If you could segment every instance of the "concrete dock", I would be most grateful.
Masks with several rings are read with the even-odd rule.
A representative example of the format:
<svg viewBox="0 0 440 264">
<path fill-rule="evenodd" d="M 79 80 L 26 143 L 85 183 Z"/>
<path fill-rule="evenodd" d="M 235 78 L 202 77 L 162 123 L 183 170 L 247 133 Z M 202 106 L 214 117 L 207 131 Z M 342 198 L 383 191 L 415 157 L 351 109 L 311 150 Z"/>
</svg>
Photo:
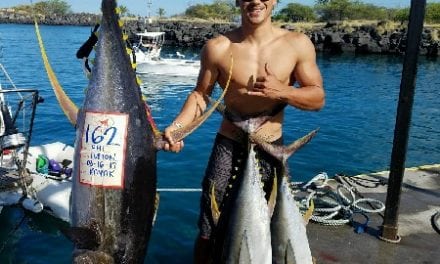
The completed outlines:
<svg viewBox="0 0 440 264">
<path fill-rule="evenodd" d="M 399 211 L 398 232 L 401 241 L 397 243 L 387 242 L 379 238 L 381 234 L 381 227 L 383 223 L 383 213 L 367 213 L 369 220 L 368 224 L 364 231 L 360 233 L 355 232 L 356 223 L 366 222 L 364 216 L 353 217 L 355 225 L 349 224 L 334 226 L 329 226 L 311 222 L 307 225 L 310 247 L 316 263 L 378 263 L 382 264 L 401 263 L 440 263 L 440 234 L 438 228 L 440 224 L 440 217 L 436 217 L 440 211 L 440 164 L 409 168 L 405 170 Z M 348 182 L 361 196 L 376 199 L 385 203 L 387 193 L 388 171 L 353 176 Z"/>
</svg>

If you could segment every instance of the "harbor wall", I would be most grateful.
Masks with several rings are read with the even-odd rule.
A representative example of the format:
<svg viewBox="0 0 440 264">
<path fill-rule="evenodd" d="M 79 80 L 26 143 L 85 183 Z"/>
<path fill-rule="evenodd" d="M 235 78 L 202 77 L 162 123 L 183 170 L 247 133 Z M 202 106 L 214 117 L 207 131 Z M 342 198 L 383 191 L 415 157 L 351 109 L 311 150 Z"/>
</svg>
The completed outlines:
<svg viewBox="0 0 440 264">
<path fill-rule="evenodd" d="M 345 53 L 356 54 L 390 54 L 403 55 L 406 48 L 406 27 L 389 27 L 386 21 L 368 25 L 349 26 L 344 22 L 328 22 L 306 29 L 297 27 L 293 24 L 280 25 L 281 27 L 291 31 L 300 31 L 309 36 L 315 46 L 317 51 L 332 54 L 341 54 Z M 166 32 L 165 45 L 179 47 L 192 47 L 197 48 L 203 46 L 208 40 L 239 26 L 233 23 L 206 22 L 175 20 L 155 20 L 150 23 L 143 18 L 125 20 L 124 28 L 129 35 L 129 41 L 136 41 L 135 33 L 146 31 L 162 31 Z M 92 26 L 100 20 L 100 15 L 79 13 L 65 16 L 59 16 L 39 17 L 39 24 L 60 25 Z M 425 27 L 422 36 L 420 47 L 420 55 L 434 58 L 439 56 L 440 34 L 438 29 L 431 27 Z M 0 23 L 33 24 L 33 18 L 25 13 L 10 12 L 3 8 L 0 12 Z"/>
</svg>

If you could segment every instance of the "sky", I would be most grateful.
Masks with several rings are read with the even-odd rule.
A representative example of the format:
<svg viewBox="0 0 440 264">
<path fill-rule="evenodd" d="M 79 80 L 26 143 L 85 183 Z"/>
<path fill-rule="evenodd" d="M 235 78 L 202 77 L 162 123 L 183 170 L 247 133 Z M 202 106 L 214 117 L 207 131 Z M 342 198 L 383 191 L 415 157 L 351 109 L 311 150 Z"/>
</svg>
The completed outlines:
<svg viewBox="0 0 440 264">
<path fill-rule="evenodd" d="M 118 4 L 126 6 L 130 14 L 145 16 L 157 16 L 157 11 L 162 7 L 165 11 L 165 16 L 169 16 L 182 13 L 185 11 L 188 6 L 196 4 L 208 4 L 213 2 L 213 0 L 118 0 Z M 101 0 L 64 0 L 70 5 L 73 12 L 78 12 L 99 13 Z M 378 6 L 393 7 L 406 7 L 410 6 L 410 0 L 362 0 L 363 3 L 370 3 Z M 11 7 L 18 5 L 30 4 L 31 0 L 0 0 L 0 8 Z M 312 6 L 315 2 L 315 0 L 281 0 L 281 2 L 278 6 L 278 10 L 289 3 L 299 3 Z M 426 2 L 440 2 L 440 0 L 429 0 Z M 149 10 L 148 5 L 149 1 L 151 3 L 151 7 Z M 41 1 L 39 0 L 33 0 L 34 3 Z"/>
</svg>

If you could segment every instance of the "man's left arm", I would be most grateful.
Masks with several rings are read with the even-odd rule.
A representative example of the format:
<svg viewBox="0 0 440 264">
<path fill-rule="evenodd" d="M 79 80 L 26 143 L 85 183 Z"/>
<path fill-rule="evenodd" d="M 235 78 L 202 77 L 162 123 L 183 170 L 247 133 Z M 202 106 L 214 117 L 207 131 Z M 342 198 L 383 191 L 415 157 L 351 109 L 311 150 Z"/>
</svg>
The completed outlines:
<svg viewBox="0 0 440 264">
<path fill-rule="evenodd" d="M 300 51 L 298 56 L 298 60 L 292 75 L 293 79 L 297 81 L 300 86 L 297 88 L 293 89 L 282 98 L 289 104 L 304 110 L 319 110 L 324 106 L 325 100 L 325 96 L 322 77 L 316 61 L 316 55 L 314 45 L 307 36 L 301 35 L 298 47 Z"/>
</svg>

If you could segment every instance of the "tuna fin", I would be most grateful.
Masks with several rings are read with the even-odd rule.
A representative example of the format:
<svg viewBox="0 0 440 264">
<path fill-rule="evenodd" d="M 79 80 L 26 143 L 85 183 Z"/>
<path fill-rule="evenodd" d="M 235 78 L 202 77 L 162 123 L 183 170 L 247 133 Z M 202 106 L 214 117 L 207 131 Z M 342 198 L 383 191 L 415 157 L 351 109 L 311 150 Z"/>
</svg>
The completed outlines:
<svg viewBox="0 0 440 264">
<path fill-rule="evenodd" d="M 268 201 L 269 215 L 271 217 L 272 217 L 276 204 L 276 200 L 278 192 L 278 177 L 276 169 L 275 170 L 275 177 L 274 177 L 272 189 L 271 194 Z"/>
<path fill-rule="evenodd" d="M 249 244 L 249 240 L 245 231 L 242 237 L 241 243 L 240 246 L 238 260 L 239 260 L 238 263 L 253 263 L 251 259 L 250 248 Z"/>
<path fill-rule="evenodd" d="M 211 211 L 213 220 L 215 225 L 217 225 L 218 221 L 220 217 L 221 212 L 220 212 L 218 204 L 217 205 L 214 189 L 215 191 L 214 185 L 214 183 L 211 188 L 210 196 L 211 204 Z"/>
<path fill-rule="evenodd" d="M 81 227 L 69 227 L 71 228 L 63 229 L 61 230 L 64 235 L 70 240 L 74 243 L 75 247 L 78 249 L 96 250 L 98 247 L 100 243 L 99 241 L 99 237 L 98 233 L 94 230 L 89 228 Z"/>
<path fill-rule="evenodd" d="M 310 202 L 310 205 L 308 209 L 303 216 L 303 217 L 305 224 L 306 225 L 307 225 L 313 214 L 314 210 L 314 203 L 312 199 Z"/>
<path fill-rule="evenodd" d="M 36 18 L 34 18 L 35 29 L 42 57 L 44 64 L 48 77 L 57 99 L 61 108 L 68 119 L 72 125 L 76 125 L 76 123 L 78 112 L 78 108 L 73 102 L 66 94 L 59 82 L 51 66 L 46 53 L 43 41 L 41 36 Z"/>
<path fill-rule="evenodd" d="M 147 115 L 147 119 L 152 130 L 154 135 L 154 138 L 161 138 L 162 136 L 162 134 L 158 128 L 154 119 L 152 116 L 151 110 L 145 100 L 144 99 L 145 104 L 146 114 Z"/>
</svg>

